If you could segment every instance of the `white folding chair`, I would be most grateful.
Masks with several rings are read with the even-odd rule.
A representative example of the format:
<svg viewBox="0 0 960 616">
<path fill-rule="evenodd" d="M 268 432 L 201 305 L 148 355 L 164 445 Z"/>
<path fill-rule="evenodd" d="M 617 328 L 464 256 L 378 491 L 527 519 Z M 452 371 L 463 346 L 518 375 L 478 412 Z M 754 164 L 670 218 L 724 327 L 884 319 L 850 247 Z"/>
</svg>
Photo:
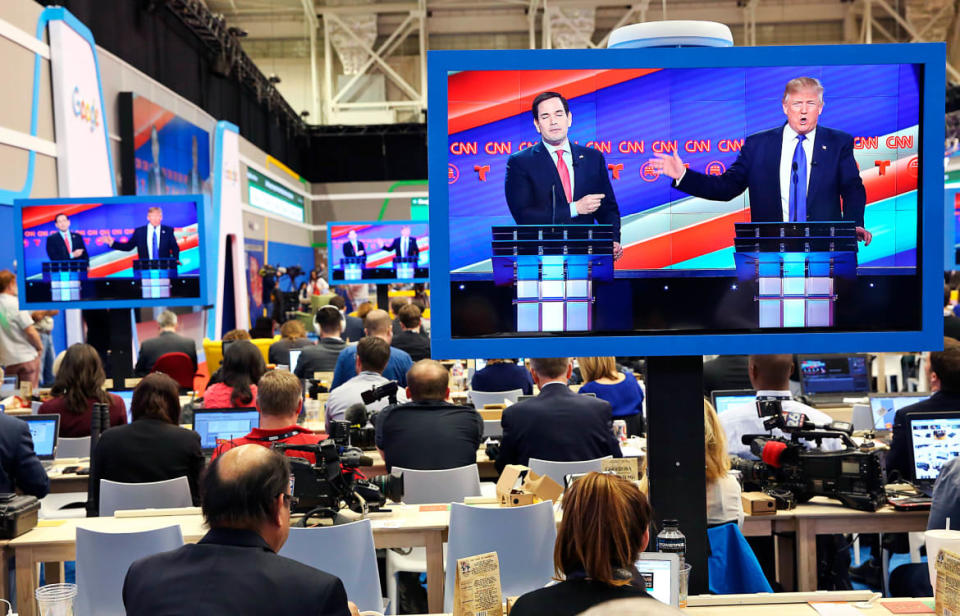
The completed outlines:
<svg viewBox="0 0 960 616">
<path fill-rule="evenodd" d="M 55 454 L 55 459 L 66 458 L 75 458 L 88 457 L 90 453 L 90 446 L 91 436 L 75 438 L 59 438 L 57 444 Z"/>
<path fill-rule="evenodd" d="M 189 507 L 193 505 L 189 484 L 185 475 L 173 479 L 153 482 L 133 483 L 116 482 L 104 479 L 100 479 L 99 513 L 100 517 L 113 516 L 115 511 L 120 510 L 155 508 L 168 508 Z"/>
<path fill-rule="evenodd" d="M 518 398 L 524 392 L 520 389 L 497 392 L 485 392 L 469 390 L 468 394 L 475 408 L 479 410 L 488 404 L 503 404 L 504 400 L 508 400 L 512 403 L 516 402 Z"/>
<path fill-rule="evenodd" d="M 327 527 L 303 528 L 291 528 L 289 537 L 279 554 L 337 576 L 343 582 L 348 599 L 357 605 L 360 611 L 384 611 L 371 523 L 369 518 L 355 522 Z"/>
<path fill-rule="evenodd" d="M 181 530 L 178 524 L 153 530 L 125 533 L 99 532 L 80 527 L 76 528 L 76 552 L 77 616 L 125 616 L 125 611 L 122 599 L 122 590 L 127 570 L 134 561 L 147 556 L 176 549 L 183 545 Z"/>
<path fill-rule="evenodd" d="M 564 477 L 569 474 L 579 474 L 602 470 L 602 460 L 610 458 L 612 456 L 604 456 L 606 457 L 589 460 L 565 462 L 544 460 L 530 457 L 528 466 L 535 473 L 541 476 L 545 475 L 548 476 L 562 486 L 564 485 Z"/>
</svg>

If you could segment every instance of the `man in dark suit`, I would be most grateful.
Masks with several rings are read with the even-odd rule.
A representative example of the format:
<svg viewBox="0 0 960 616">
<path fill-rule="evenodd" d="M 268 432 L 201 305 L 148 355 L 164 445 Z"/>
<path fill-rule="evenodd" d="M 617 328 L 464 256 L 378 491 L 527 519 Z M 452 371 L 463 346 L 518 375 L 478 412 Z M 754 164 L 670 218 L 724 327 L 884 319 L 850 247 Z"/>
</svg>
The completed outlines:
<svg viewBox="0 0 960 616">
<path fill-rule="evenodd" d="M 419 250 L 416 238 L 410 236 L 411 230 L 409 226 L 404 226 L 401 230 L 401 236 L 394 239 L 389 245 L 385 245 L 383 249 L 387 251 L 394 251 L 397 257 L 415 257 L 419 255 Z"/>
<path fill-rule="evenodd" d="M 344 322 L 342 334 L 343 339 L 350 342 L 355 342 L 364 336 L 363 325 L 363 320 L 358 317 L 351 316 L 346 313 L 346 302 L 344 298 L 338 294 L 330 298 L 329 304 L 337 308 L 341 315 L 341 318 Z"/>
<path fill-rule="evenodd" d="M 707 175 L 685 167 L 676 150 L 671 154 L 657 153 L 651 164 L 673 180 L 676 188 L 691 195 L 710 200 L 729 201 L 748 189 L 752 222 L 850 221 L 855 223 L 858 239 L 868 245 L 873 235 L 864 228 L 865 191 L 853 153 L 853 137 L 847 133 L 818 125 L 818 118 L 823 106 L 823 87 L 817 79 L 799 76 L 786 84 L 782 105 L 788 121 L 783 126 L 759 132 L 747 137 L 735 162 L 720 176 Z"/>
<path fill-rule="evenodd" d="M 620 213 L 609 178 L 604 156 L 597 150 L 570 143 L 566 135 L 573 120 L 567 100 L 557 92 L 544 92 L 535 97 L 532 106 L 535 127 L 543 139 L 536 144 L 512 154 L 507 161 L 504 189 L 508 206 L 517 224 L 611 224 L 614 231 L 614 255 L 617 259 L 623 254 L 620 245 Z"/>
<path fill-rule="evenodd" d="M 357 614 L 356 606 L 348 602 L 343 584 L 337 577 L 277 554 L 288 538 L 293 497 L 290 492 L 290 466 L 286 457 L 259 445 L 249 444 L 232 449 L 212 462 L 205 474 L 202 484 L 202 512 L 210 531 L 196 544 L 188 544 L 175 550 L 146 557 L 134 562 L 128 570 L 123 587 L 124 606 L 128 615 L 191 613 L 222 614 L 318 614 L 334 616 Z M 238 579 L 250 582 L 238 586 Z"/>
<path fill-rule="evenodd" d="M 47 236 L 46 245 L 47 256 L 51 260 L 89 260 L 89 256 L 84 244 L 82 236 L 77 233 L 70 231 L 70 218 L 64 213 L 58 213 L 55 218 L 55 224 L 57 232 Z"/>
<path fill-rule="evenodd" d="M 335 368 L 340 354 L 347 345 L 345 341 L 341 338 L 343 323 L 341 316 L 335 307 L 330 305 L 320 307 L 314 317 L 316 326 L 320 339 L 316 345 L 308 346 L 303 348 L 295 371 L 296 376 L 302 379 L 312 379 L 315 372 L 332 372 Z"/>
<path fill-rule="evenodd" d="M 899 409 L 894 416 L 890 449 L 886 457 L 886 468 L 888 476 L 894 471 L 898 472 L 903 480 L 909 481 L 914 479 L 915 474 L 912 465 L 912 454 L 910 450 L 909 413 L 921 412 L 960 411 L 960 341 L 944 337 L 944 351 L 935 351 L 930 353 L 926 366 L 930 390 L 932 394 L 928 399 Z"/>
<path fill-rule="evenodd" d="M 606 456 L 623 457 L 612 427 L 612 408 L 608 402 L 596 398 L 578 395 L 569 389 L 567 382 L 572 372 L 572 365 L 568 358 L 531 358 L 531 375 L 541 391 L 538 396 L 515 404 L 504 410 L 501 421 L 503 431 L 500 450 L 495 466 L 499 473 L 508 464 L 528 465 L 530 457 L 556 461 L 579 461 L 600 458 Z"/>
<path fill-rule="evenodd" d="M 363 243 L 357 239 L 357 234 L 355 230 L 350 230 L 348 234 L 348 241 L 343 246 L 343 252 L 345 257 L 367 256 L 366 255 L 365 247 Z"/>
<path fill-rule="evenodd" d="M 187 354 L 192 361 L 194 372 L 197 368 L 196 343 L 191 339 L 176 333 L 178 326 L 178 320 L 176 314 L 166 309 L 158 318 L 158 324 L 160 332 L 157 337 L 145 340 L 141 345 L 135 370 L 135 376 L 141 377 L 147 375 L 152 369 L 157 360 L 166 353 L 179 352 Z"/>
<path fill-rule="evenodd" d="M 49 492 L 49 478 L 35 452 L 31 434 L 27 423 L 11 415 L 0 414 L 0 492 L 12 493 L 18 490 L 28 495 L 43 499 Z"/>
<path fill-rule="evenodd" d="M 157 206 L 151 206 L 147 212 L 148 224 L 136 228 L 132 237 L 127 242 L 117 242 L 109 235 L 105 236 L 106 244 L 113 250 L 127 251 L 138 250 L 138 259 L 179 259 L 179 247 L 176 240 L 173 227 L 161 224 L 163 216 L 162 209 Z"/>
<path fill-rule="evenodd" d="M 401 324 L 401 332 L 394 335 L 391 346 L 406 351 L 411 357 L 414 362 L 430 358 L 430 337 L 421 331 L 421 313 L 419 308 L 412 304 L 406 304 L 399 309 L 396 320 Z"/>
</svg>

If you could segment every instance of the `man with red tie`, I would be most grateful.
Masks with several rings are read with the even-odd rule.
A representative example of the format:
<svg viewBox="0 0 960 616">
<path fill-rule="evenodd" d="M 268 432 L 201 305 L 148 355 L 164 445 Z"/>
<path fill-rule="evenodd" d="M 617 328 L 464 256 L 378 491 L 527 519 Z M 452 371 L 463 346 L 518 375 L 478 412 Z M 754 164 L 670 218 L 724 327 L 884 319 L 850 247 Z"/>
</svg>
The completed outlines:
<svg viewBox="0 0 960 616">
<path fill-rule="evenodd" d="M 70 218 L 64 213 L 58 213 L 55 218 L 55 224 L 57 231 L 47 236 L 46 245 L 46 250 L 48 258 L 53 261 L 72 260 L 89 260 L 89 256 L 84 244 L 82 236 L 77 233 L 70 231 Z"/>
<path fill-rule="evenodd" d="M 573 121 L 567 100 L 558 92 L 543 92 L 535 97 L 531 106 L 535 128 L 543 139 L 539 143 L 512 154 L 506 163 L 505 193 L 508 206 L 517 224 L 611 224 L 614 231 L 614 255 L 618 260 L 622 254 L 620 242 L 620 214 L 610 181 L 604 155 L 597 150 L 570 143 L 566 135 Z"/>
</svg>

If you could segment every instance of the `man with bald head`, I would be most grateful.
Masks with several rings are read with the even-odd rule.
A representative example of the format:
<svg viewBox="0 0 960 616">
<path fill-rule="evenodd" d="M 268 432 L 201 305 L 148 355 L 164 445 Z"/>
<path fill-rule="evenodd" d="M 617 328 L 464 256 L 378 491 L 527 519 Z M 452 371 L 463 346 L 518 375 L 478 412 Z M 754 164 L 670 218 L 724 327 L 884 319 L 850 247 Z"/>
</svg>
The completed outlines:
<svg viewBox="0 0 960 616">
<path fill-rule="evenodd" d="M 483 436 L 483 419 L 474 408 L 450 404 L 446 400 L 449 396 L 449 373 L 443 365 L 433 359 L 418 360 L 408 372 L 406 393 L 411 402 L 389 407 L 379 413 L 376 419 L 376 444 L 385 462 L 388 471 L 394 466 L 418 470 L 437 470 L 455 468 L 476 463 L 476 453 Z"/>
<path fill-rule="evenodd" d="M 358 615 L 356 606 L 348 602 L 342 582 L 336 577 L 277 554 L 288 538 L 292 501 L 289 463 L 285 457 L 267 448 L 250 444 L 232 449 L 212 462 L 203 478 L 201 488 L 202 511 L 209 531 L 198 543 L 140 559 L 131 565 L 123 585 L 123 598 L 127 615 L 198 613 L 203 614 L 317 614 L 335 616 Z"/>
<path fill-rule="evenodd" d="M 406 387 L 406 374 L 413 364 L 413 360 L 407 352 L 390 346 L 390 356 L 387 364 L 381 373 L 386 379 L 395 381 L 402 387 Z M 365 335 L 380 338 L 390 345 L 393 338 L 392 322 L 388 313 L 384 310 L 377 309 L 369 311 L 364 320 L 364 327 Z M 357 345 L 346 346 L 337 359 L 331 390 L 336 388 L 357 375 L 356 364 Z"/>
<path fill-rule="evenodd" d="M 784 411 L 791 412 L 800 412 L 806 415 L 808 420 L 816 424 L 830 424 L 833 420 L 829 415 L 792 399 L 788 381 L 794 369 L 793 355 L 787 354 L 777 355 L 753 355 L 749 357 L 748 367 L 749 377 L 758 398 L 776 398 L 780 400 Z M 770 434 L 774 436 L 784 436 L 778 428 L 768 431 L 763 428 L 764 419 L 759 417 L 756 404 L 751 403 L 732 406 L 718 417 L 727 436 L 728 454 L 750 459 L 758 459 L 750 451 L 750 446 L 742 443 L 742 436 L 750 434 Z M 825 439 L 821 448 L 829 450 L 843 448 L 840 439 Z"/>
</svg>

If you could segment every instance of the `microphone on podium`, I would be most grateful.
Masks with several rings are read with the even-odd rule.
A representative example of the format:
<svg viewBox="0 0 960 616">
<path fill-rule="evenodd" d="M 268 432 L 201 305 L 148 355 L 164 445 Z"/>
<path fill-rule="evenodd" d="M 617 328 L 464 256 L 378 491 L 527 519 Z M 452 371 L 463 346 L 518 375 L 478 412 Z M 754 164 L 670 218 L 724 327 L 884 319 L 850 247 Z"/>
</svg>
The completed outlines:
<svg viewBox="0 0 960 616">
<path fill-rule="evenodd" d="M 555 184 L 551 186 L 552 208 L 552 217 L 551 221 L 555 226 L 556 222 L 556 199 Z"/>
</svg>

